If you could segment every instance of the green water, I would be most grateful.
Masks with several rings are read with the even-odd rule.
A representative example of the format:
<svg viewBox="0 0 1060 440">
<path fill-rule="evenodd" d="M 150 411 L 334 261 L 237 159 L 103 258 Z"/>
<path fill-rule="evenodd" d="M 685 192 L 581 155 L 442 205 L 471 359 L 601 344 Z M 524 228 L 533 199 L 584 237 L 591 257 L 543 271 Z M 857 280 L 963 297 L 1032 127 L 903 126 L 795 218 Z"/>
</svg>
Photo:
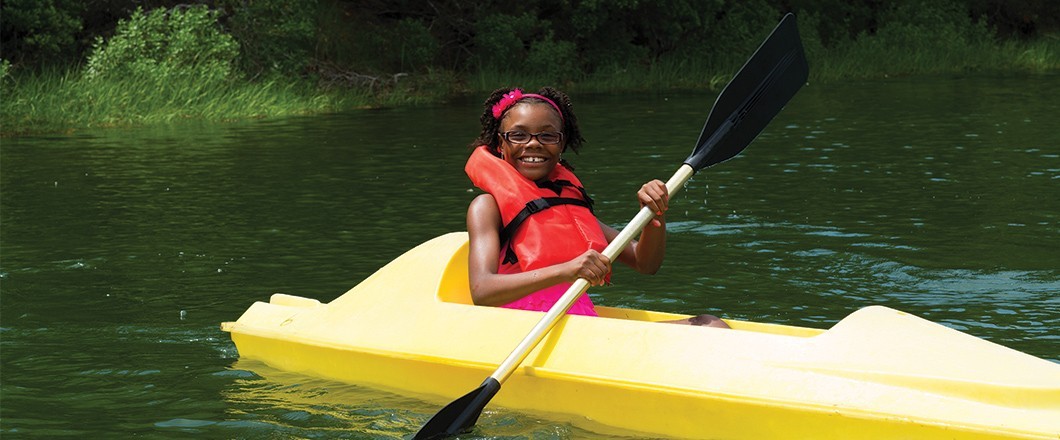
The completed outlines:
<svg viewBox="0 0 1060 440">
<path fill-rule="evenodd" d="M 253 302 L 280 291 L 330 301 L 402 252 L 437 235 L 464 228 L 464 212 L 474 194 L 461 170 L 479 113 L 477 98 L 441 106 L 214 125 L 186 125 L 2 139 L 0 147 L 0 360 L 0 434 L 5 438 L 394 438 L 409 435 L 444 404 L 281 372 L 242 360 L 217 323 L 233 320 Z M 881 303 L 1046 359 L 1060 363 L 1060 176 L 1060 75 L 1044 76 L 898 79 L 806 87 L 742 156 L 700 173 L 672 204 L 667 261 L 657 277 L 644 277 L 619 268 L 613 286 L 592 291 L 597 303 L 825 328 L 858 308 Z M 635 213 L 634 190 L 648 178 L 668 178 L 692 148 L 714 97 L 708 94 L 573 96 L 589 142 L 584 153 L 572 158 L 606 222 L 620 227 Z M 601 437 L 562 419 L 490 408 L 475 435 L 544 438 Z"/>
</svg>

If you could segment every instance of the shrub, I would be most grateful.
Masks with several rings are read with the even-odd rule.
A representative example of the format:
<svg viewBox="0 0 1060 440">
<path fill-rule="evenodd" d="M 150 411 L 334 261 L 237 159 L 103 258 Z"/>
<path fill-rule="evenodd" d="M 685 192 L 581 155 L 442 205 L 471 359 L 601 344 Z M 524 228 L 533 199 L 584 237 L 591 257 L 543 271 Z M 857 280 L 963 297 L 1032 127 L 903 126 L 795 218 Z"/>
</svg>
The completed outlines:
<svg viewBox="0 0 1060 440">
<path fill-rule="evenodd" d="M 811 64 L 819 58 L 825 56 L 826 52 L 821 30 L 822 18 L 820 13 L 814 12 L 799 11 L 796 15 L 798 20 L 798 27 L 806 55 Z"/>
<path fill-rule="evenodd" d="M 11 66 L 9 61 L 0 58 L 0 85 L 6 82 L 11 70 Z"/>
<path fill-rule="evenodd" d="M 533 42 L 529 53 L 524 64 L 531 72 L 541 75 L 549 82 L 574 80 L 579 73 L 577 49 L 574 43 L 566 41 L 556 41 L 550 33 L 545 39 Z"/>
<path fill-rule="evenodd" d="M 984 19 L 974 23 L 962 5 L 954 1 L 922 0 L 914 0 L 900 3 L 882 14 L 880 27 L 875 36 L 880 42 L 898 47 L 922 47 L 926 45 L 944 49 L 965 46 L 973 46 L 991 41 L 993 33 L 986 25 Z"/>
<path fill-rule="evenodd" d="M 662 23 L 671 18 L 664 13 L 675 9 L 667 2 L 646 2 L 615 0 L 574 2 L 568 21 L 570 25 L 557 27 L 571 34 L 571 39 L 576 42 L 579 52 L 589 71 L 623 69 L 632 65 L 641 65 L 659 54 L 652 52 L 650 46 L 634 43 L 638 40 L 646 41 L 655 39 L 641 37 L 642 25 Z M 658 11 L 663 11 L 663 16 L 659 16 Z"/>
<path fill-rule="evenodd" d="M 388 64 L 395 65 L 399 71 L 418 70 L 425 71 L 432 63 L 438 50 L 438 45 L 428 29 L 422 22 L 407 17 L 396 24 L 389 36 L 393 46 L 388 56 L 393 57 Z"/>
<path fill-rule="evenodd" d="M 64 57 L 74 52 L 77 47 L 77 37 L 83 26 L 80 14 L 85 7 L 81 2 L 70 0 L 8 0 L 3 2 L 0 24 L 0 33 L 3 37 L 3 49 L 6 53 L 4 58 L 13 59 L 18 63 L 26 58 L 33 62 L 48 61 L 57 57 Z"/>
<path fill-rule="evenodd" d="M 227 24 L 233 37 L 241 46 L 240 66 L 246 71 L 255 74 L 269 72 L 288 74 L 301 74 L 309 63 L 317 29 L 316 18 L 320 2 L 313 0 L 259 0 L 253 1 L 229 0 L 221 3 L 230 5 L 231 17 Z"/>
<path fill-rule="evenodd" d="M 233 65 L 239 53 L 238 45 L 232 37 L 222 31 L 216 21 L 214 13 L 203 6 L 194 6 L 183 9 L 157 9 L 145 14 L 139 7 L 129 19 L 120 21 L 113 37 L 108 40 L 97 39 L 88 58 L 86 77 L 91 78 L 132 76 L 164 81 L 180 77 L 194 78 L 200 81 L 215 81 L 229 78 L 233 73 Z"/>
<path fill-rule="evenodd" d="M 711 44 L 715 53 L 732 53 L 737 60 L 754 51 L 777 22 L 782 15 L 763 0 L 750 0 L 736 3 L 726 10 L 722 19 L 715 24 L 712 33 Z"/>
<path fill-rule="evenodd" d="M 539 24 L 537 18 L 528 14 L 517 16 L 502 14 L 490 14 L 477 22 L 475 26 L 474 47 L 475 60 L 480 67 L 513 70 L 518 70 L 528 55 L 527 48 L 528 42 L 538 30 Z"/>
</svg>

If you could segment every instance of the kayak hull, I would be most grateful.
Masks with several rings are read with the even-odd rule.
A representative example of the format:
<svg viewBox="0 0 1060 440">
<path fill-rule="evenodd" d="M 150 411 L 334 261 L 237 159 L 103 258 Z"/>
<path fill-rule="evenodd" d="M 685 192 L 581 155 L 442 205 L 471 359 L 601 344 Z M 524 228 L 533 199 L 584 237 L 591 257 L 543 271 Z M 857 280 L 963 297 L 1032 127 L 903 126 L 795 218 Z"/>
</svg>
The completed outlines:
<svg viewBox="0 0 1060 440">
<path fill-rule="evenodd" d="M 683 316 L 663 313 L 599 307 L 602 318 L 567 315 L 525 360 L 491 402 L 491 407 L 558 414 L 595 431 L 617 428 L 650 435 L 685 438 L 746 439 L 946 438 L 965 439 L 1060 438 L 1060 366 L 892 309 L 876 306 L 856 311 L 828 331 L 730 320 L 731 330 L 654 323 Z M 274 368 L 412 394 L 443 403 L 466 393 L 488 376 L 539 319 L 543 313 L 470 305 L 467 283 L 467 237 L 464 232 L 441 236 L 406 253 L 331 303 L 278 294 L 268 303 L 255 303 L 235 322 L 225 324 L 242 358 L 260 360 Z"/>
</svg>

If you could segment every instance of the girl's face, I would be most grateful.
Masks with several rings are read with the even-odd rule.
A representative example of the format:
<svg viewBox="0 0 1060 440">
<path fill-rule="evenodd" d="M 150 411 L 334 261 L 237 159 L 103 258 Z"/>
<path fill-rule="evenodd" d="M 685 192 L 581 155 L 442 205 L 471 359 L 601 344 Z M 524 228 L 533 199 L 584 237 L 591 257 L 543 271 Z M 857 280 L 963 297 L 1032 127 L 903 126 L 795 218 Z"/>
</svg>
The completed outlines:
<svg viewBox="0 0 1060 440">
<path fill-rule="evenodd" d="M 539 135 L 546 133 L 562 133 L 563 126 L 560 117 L 548 103 L 523 102 L 515 104 L 506 113 L 500 124 L 501 143 L 499 148 L 503 158 L 525 177 L 533 181 L 544 180 L 559 162 L 560 156 L 566 141 L 560 136 L 559 142 L 554 144 L 542 143 Z M 513 132 L 521 132 L 535 135 L 524 145 L 505 139 L 505 132 L 514 139 Z M 545 134 L 547 142 L 549 136 Z"/>
</svg>

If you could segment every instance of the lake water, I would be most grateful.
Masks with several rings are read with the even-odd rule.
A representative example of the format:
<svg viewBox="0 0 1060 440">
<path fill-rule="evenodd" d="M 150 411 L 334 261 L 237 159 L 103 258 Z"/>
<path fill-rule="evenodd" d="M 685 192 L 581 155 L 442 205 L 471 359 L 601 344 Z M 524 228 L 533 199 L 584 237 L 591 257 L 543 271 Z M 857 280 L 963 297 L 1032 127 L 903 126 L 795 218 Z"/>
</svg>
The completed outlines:
<svg viewBox="0 0 1060 440">
<path fill-rule="evenodd" d="M 234 320 L 251 304 L 277 291 L 330 301 L 406 250 L 437 235 L 463 229 L 467 204 L 475 195 L 462 169 L 480 112 L 477 97 L 432 107 L 373 110 L 290 119 L 75 132 L 0 140 L 0 360 L 0 433 L 5 438 L 395 438 L 409 435 L 440 408 L 438 403 L 274 370 L 242 360 L 218 323 Z M 1060 76 L 1054 75 L 906 78 L 806 86 L 742 156 L 699 173 L 670 206 L 668 257 L 660 274 L 649 278 L 619 267 L 612 286 L 591 291 L 600 304 L 825 328 L 860 307 L 881 303 L 1058 363 L 1060 354 Z M 668 179 L 691 150 L 715 97 L 710 93 L 573 95 L 588 143 L 582 154 L 571 157 L 605 221 L 620 228 L 636 213 L 634 191 L 648 178 Z M 490 407 L 473 435 L 563 439 L 601 437 L 565 421 Z"/>
</svg>

